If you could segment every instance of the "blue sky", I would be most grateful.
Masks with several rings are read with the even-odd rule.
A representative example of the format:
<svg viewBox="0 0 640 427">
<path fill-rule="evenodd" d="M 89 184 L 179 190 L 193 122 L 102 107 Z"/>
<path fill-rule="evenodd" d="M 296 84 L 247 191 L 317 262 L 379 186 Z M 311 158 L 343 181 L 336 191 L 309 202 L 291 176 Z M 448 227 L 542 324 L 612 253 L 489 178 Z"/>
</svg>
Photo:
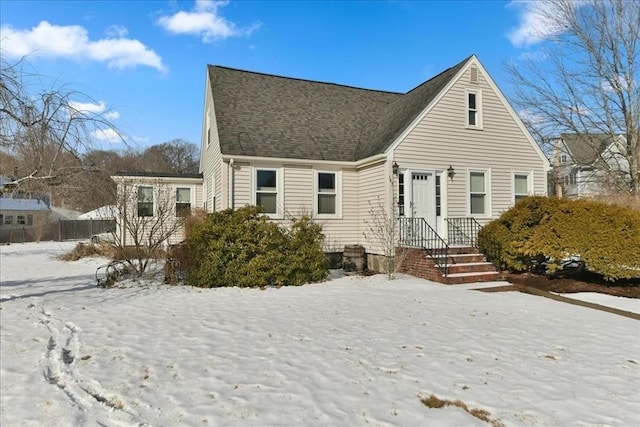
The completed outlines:
<svg viewBox="0 0 640 427">
<path fill-rule="evenodd" d="M 125 134 L 130 145 L 141 148 L 179 138 L 200 144 L 206 65 L 213 64 L 266 73 L 389 91 L 406 92 L 436 74 L 475 53 L 508 98 L 511 84 L 502 64 L 531 52 L 548 31 L 533 13 L 540 3 L 523 1 L 230 1 L 54 1 L 31 1 L 3 0 L 0 4 L 0 49 L 4 60 L 12 64 L 25 54 L 38 73 L 67 84 L 95 99 L 95 105 L 84 105 L 93 111 L 109 110 L 111 121 Z M 108 132 L 99 136 L 106 148 L 124 148 L 122 143 L 110 142 Z"/>
</svg>

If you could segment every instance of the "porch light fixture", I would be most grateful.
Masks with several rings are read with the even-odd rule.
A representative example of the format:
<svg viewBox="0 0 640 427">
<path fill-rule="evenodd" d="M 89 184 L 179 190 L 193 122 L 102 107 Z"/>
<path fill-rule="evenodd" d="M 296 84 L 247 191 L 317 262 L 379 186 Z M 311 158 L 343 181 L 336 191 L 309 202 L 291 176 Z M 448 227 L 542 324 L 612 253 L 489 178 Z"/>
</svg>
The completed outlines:
<svg viewBox="0 0 640 427">
<path fill-rule="evenodd" d="M 448 169 L 447 170 L 447 174 L 450 179 L 453 180 L 454 176 L 455 176 L 455 172 L 454 168 L 450 165 Z"/>
<path fill-rule="evenodd" d="M 394 175 L 397 175 L 399 170 L 399 166 L 395 160 L 392 166 L 392 170 Z"/>
</svg>

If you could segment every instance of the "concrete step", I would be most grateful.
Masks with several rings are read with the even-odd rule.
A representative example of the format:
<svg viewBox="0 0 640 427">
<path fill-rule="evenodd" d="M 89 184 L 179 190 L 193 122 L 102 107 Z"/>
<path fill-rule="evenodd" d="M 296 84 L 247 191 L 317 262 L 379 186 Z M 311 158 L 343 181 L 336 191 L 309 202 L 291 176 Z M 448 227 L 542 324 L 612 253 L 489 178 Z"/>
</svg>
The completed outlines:
<svg viewBox="0 0 640 427">
<path fill-rule="evenodd" d="M 469 262 L 453 264 L 449 264 L 447 267 L 449 275 L 454 274 L 461 273 L 484 272 L 496 271 L 492 263 L 484 261 L 480 262 Z"/>
<path fill-rule="evenodd" d="M 460 273 L 456 273 L 450 274 L 445 277 L 443 275 L 443 283 L 452 284 L 461 284 L 492 281 L 500 280 L 500 274 L 496 271 L 489 271 L 485 272 L 478 272 Z"/>
</svg>

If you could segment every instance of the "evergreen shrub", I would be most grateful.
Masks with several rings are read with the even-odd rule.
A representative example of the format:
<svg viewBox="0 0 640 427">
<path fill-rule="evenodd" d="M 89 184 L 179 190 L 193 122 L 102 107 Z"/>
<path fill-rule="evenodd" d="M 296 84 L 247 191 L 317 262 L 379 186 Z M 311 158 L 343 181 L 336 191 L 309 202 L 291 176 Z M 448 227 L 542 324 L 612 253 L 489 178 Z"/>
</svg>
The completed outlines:
<svg viewBox="0 0 640 427">
<path fill-rule="evenodd" d="M 500 218 L 489 223 L 479 232 L 478 239 L 479 247 L 484 253 L 499 243 L 502 264 L 509 270 L 519 272 L 528 270 L 532 259 L 550 258 L 552 262 L 549 267 L 550 273 L 561 268 L 560 261 L 572 255 L 579 255 L 588 269 L 604 276 L 608 280 L 625 279 L 640 277 L 640 211 L 616 205 L 610 205 L 593 201 L 550 198 L 536 196 L 524 199 L 502 214 Z"/>
<path fill-rule="evenodd" d="M 291 285 L 300 285 L 324 280 L 328 273 L 327 259 L 322 249 L 323 236 L 321 226 L 313 222 L 307 216 L 293 221 L 290 228 L 285 228 L 272 221 L 262 213 L 261 207 L 247 206 L 236 210 L 229 209 L 209 214 L 202 220 L 192 222 L 187 229 L 186 244 L 189 260 L 185 283 L 193 286 L 208 287 L 236 286 L 243 287 L 257 287 Z"/>
</svg>

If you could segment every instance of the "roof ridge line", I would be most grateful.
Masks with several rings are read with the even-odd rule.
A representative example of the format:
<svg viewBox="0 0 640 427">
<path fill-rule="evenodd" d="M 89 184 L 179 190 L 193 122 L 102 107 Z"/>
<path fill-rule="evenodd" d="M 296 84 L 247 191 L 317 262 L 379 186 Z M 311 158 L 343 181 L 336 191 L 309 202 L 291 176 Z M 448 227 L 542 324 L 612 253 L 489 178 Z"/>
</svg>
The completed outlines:
<svg viewBox="0 0 640 427">
<path fill-rule="evenodd" d="M 248 70 L 225 66 L 208 64 L 208 67 L 210 67 L 228 70 L 245 73 L 288 80 L 298 81 L 325 85 L 336 86 L 343 88 L 346 88 L 373 92 L 403 95 L 406 93 L 401 92 L 361 87 L 345 84 L 315 80 L 296 77 L 292 77 L 263 72 Z"/>
</svg>

